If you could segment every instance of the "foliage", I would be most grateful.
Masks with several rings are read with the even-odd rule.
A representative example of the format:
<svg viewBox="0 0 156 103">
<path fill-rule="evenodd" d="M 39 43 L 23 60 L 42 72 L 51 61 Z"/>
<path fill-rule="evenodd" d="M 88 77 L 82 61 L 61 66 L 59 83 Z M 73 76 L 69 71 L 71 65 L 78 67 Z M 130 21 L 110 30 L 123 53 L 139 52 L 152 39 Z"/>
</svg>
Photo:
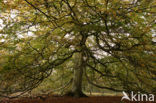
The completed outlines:
<svg viewBox="0 0 156 103">
<path fill-rule="evenodd" d="M 1 11 L 0 20 L 4 21 L 0 25 L 4 25 L 0 29 L 0 86 L 0 96 L 7 96 L 14 93 L 24 93 L 37 87 L 43 80 L 51 75 L 62 73 L 63 77 L 69 80 L 72 78 L 74 68 L 76 64 L 74 58 L 74 54 L 83 52 L 83 57 L 85 60 L 85 66 L 84 75 L 88 83 L 100 88 L 116 91 L 129 91 L 131 90 L 151 93 L 156 93 L 156 72 L 154 67 L 156 67 L 155 58 L 156 48 L 152 41 L 155 31 L 156 26 L 155 23 L 156 16 L 155 15 L 156 8 L 155 7 L 156 3 L 155 0 L 81 0 L 1 0 Z"/>
</svg>

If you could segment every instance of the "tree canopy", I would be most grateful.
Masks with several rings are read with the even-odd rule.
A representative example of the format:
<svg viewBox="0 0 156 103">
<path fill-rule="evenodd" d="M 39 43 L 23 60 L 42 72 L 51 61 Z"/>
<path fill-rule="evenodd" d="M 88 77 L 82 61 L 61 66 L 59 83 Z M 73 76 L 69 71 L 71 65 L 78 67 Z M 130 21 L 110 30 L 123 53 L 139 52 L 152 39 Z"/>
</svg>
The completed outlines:
<svg viewBox="0 0 156 103">
<path fill-rule="evenodd" d="M 156 93 L 156 51 L 156 47 L 153 39 L 156 32 L 156 0 L 1 0 L 0 3 L 0 74 L 0 96 L 7 97 L 11 94 L 18 93 L 22 94 L 35 88 L 43 82 L 45 78 L 55 74 L 63 72 L 68 81 L 73 80 L 72 92 L 82 89 L 82 82 L 84 78 L 91 84 L 99 88 L 112 90 L 113 91 L 139 91 L 149 93 Z M 76 86 L 80 87 L 78 90 Z"/>
</svg>

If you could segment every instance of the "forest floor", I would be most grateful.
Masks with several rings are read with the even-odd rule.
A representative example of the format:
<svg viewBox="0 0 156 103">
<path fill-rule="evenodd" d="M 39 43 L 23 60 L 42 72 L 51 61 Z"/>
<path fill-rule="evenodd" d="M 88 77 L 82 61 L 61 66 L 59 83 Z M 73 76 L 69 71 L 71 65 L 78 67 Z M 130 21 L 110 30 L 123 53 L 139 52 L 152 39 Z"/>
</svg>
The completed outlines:
<svg viewBox="0 0 156 103">
<path fill-rule="evenodd" d="M 21 98 L 9 100 L 5 99 L 1 100 L 0 103 L 156 103 L 156 102 L 131 102 L 127 101 L 121 102 L 121 96 L 98 96 L 98 97 L 96 96 L 92 97 L 80 98 L 64 97 L 55 97 L 51 96 L 49 97 L 38 97 L 28 98 L 24 97 L 26 98 Z"/>
</svg>

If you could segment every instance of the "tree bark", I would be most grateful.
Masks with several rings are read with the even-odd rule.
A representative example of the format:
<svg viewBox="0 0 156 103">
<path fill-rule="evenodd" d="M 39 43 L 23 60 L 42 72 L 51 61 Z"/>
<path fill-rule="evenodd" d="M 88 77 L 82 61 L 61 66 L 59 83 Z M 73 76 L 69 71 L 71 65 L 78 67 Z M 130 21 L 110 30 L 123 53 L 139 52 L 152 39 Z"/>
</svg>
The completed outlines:
<svg viewBox="0 0 156 103">
<path fill-rule="evenodd" d="M 86 97 L 86 96 L 82 91 L 82 83 L 83 71 L 85 67 L 85 64 L 83 58 L 83 53 L 78 53 L 74 55 L 75 62 L 74 71 L 73 79 L 71 91 L 70 91 L 66 94 L 67 96 L 78 97 Z"/>
<path fill-rule="evenodd" d="M 85 43 L 87 39 L 87 35 L 82 33 L 83 32 L 80 32 L 81 36 L 82 36 L 80 44 L 81 50 L 81 52 L 77 53 L 74 54 L 75 65 L 74 70 L 73 81 L 71 90 L 68 94 L 68 96 L 79 97 L 87 97 L 82 91 L 82 84 L 83 70 L 84 70 L 86 66 L 85 49 L 86 48 Z"/>
</svg>

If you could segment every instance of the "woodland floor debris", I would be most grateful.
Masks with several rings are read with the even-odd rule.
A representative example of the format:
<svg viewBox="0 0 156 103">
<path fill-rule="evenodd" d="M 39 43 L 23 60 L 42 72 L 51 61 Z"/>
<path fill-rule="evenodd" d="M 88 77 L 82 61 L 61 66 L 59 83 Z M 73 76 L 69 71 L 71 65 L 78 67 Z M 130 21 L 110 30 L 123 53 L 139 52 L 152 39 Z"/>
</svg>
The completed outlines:
<svg viewBox="0 0 156 103">
<path fill-rule="evenodd" d="M 137 103 L 135 102 L 128 102 L 130 101 L 121 102 L 121 97 L 119 96 L 102 96 L 96 97 L 98 96 L 92 97 L 80 98 L 64 97 L 52 97 L 54 96 L 47 97 L 37 96 L 39 97 L 29 98 L 21 98 L 10 100 L 2 100 L 0 103 Z M 141 103 L 154 103 L 152 102 L 138 102 Z"/>
</svg>

